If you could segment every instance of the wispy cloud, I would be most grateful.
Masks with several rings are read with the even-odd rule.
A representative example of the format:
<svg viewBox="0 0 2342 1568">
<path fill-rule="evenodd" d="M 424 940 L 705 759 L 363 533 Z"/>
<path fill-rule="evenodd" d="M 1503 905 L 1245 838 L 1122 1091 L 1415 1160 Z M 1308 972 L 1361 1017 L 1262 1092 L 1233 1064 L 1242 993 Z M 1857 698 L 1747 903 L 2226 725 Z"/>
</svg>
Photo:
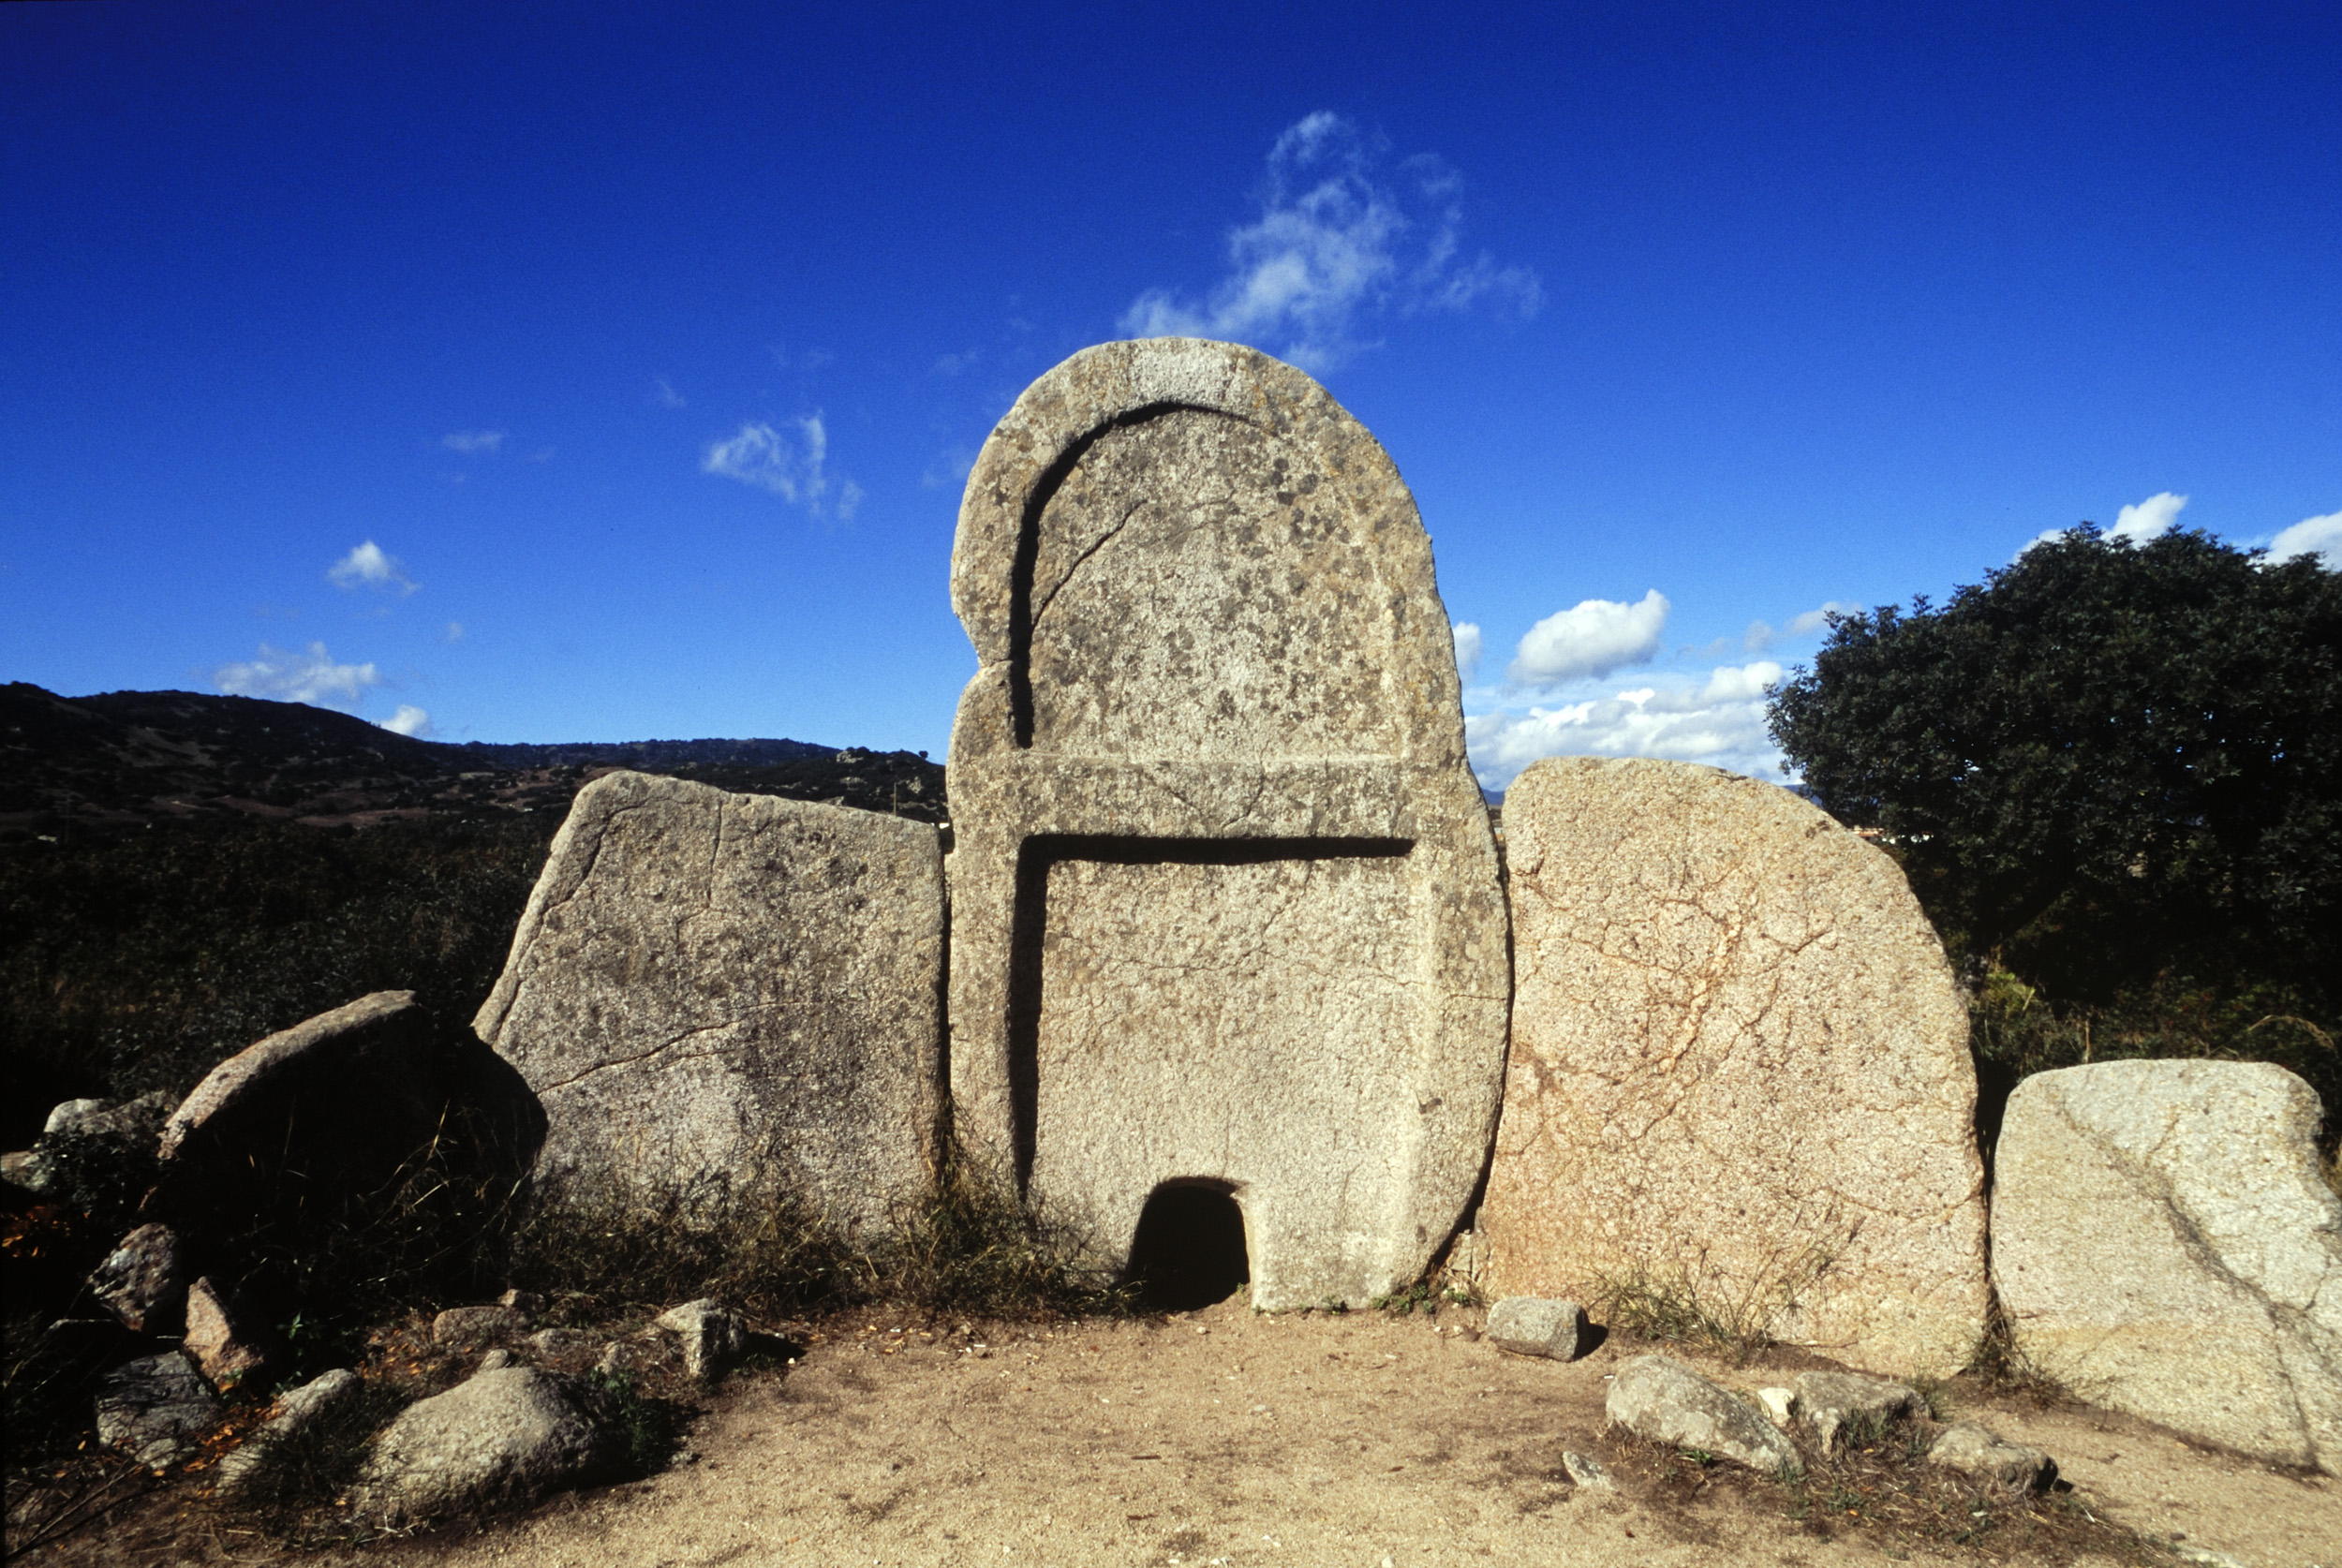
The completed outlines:
<svg viewBox="0 0 2342 1568">
<path fill-rule="evenodd" d="M 1654 588 L 1636 604 L 1592 599 L 1538 621 L 1520 641 L 1507 673 L 1516 686 L 1546 688 L 1582 678 L 1597 678 L 1650 660 L 1659 652 L 1670 602 Z"/>
<path fill-rule="evenodd" d="M 476 430 L 450 434 L 442 437 L 442 446 L 451 451 L 463 453 L 497 453 L 507 437 L 507 432 L 491 430 Z"/>
<path fill-rule="evenodd" d="M 411 704 L 400 704 L 390 719 L 378 721 L 378 727 L 394 733 L 416 738 L 428 738 L 436 732 L 429 715 L 423 708 Z"/>
<path fill-rule="evenodd" d="M 457 621 L 451 621 L 446 624 L 443 634 L 443 641 L 452 643 L 462 642 L 467 633 L 464 625 Z"/>
<path fill-rule="evenodd" d="M 1785 641 L 1796 641 L 1825 629 L 1831 615 L 1857 613 L 1860 606 L 1830 599 L 1818 607 L 1797 614 L 1779 629 L 1763 620 L 1753 621 L 1739 641 L 1742 652 L 1761 653 Z M 1710 644 L 1711 655 L 1721 650 L 1722 644 Z"/>
<path fill-rule="evenodd" d="M 653 381 L 654 390 L 653 398 L 660 406 L 673 409 L 679 409 L 688 407 L 686 399 L 680 395 L 665 377 L 654 377 Z"/>
<path fill-rule="evenodd" d="M 312 642 L 304 653 L 283 650 L 262 643 L 257 659 L 220 666 L 212 675 L 215 688 L 224 693 L 331 706 L 355 706 L 365 688 L 378 685 L 381 678 L 374 663 L 354 664 L 334 662 L 323 643 Z"/>
<path fill-rule="evenodd" d="M 964 352 L 945 354 L 940 357 L 932 367 L 936 373 L 946 377 L 955 376 L 975 364 L 980 359 L 978 351 L 972 348 Z"/>
<path fill-rule="evenodd" d="M 1427 155 L 1406 159 L 1386 175 L 1382 167 L 1383 149 L 1340 115 L 1318 111 L 1284 130 L 1269 153 L 1259 218 L 1228 235 L 1229 273 L 1198 303 L 1160 288 L 1145 291 L 1121 318 L 1121 328 L 1135 335 L 1198 335 L 1252 342 L 1308 369 L 1334 369 L 1367 346 L 1358 337 L 1364 323 L 1382 317 L 1462 311 L 1483 304 L 1525 318 L 1542 305 L 1542 288 L 1534 273 L 1521 266 L 1500 267 L 1486 251 L 1467 259 L 1462 249 L 1461 178 L 1442 161 Z"/>
<path fill-rule="evenodd" d="M 1482 629 L 1474 622 L 1456 623 L 1452 629 L 1455 655 L 1460 676 L 1468 680 L 1475 670 L 1483 651 Z"/>
<path fill-rule="evenodd" d="M 1466 717 L 1467 743 L 1476 777 L 1488 788 L 1503 790 L 1530 763 L 1544 757 L 1565 755 L 1639 756 L 1705 762 L 1760 777 L 1782 778 L 1781 759 L 1765 728 L 1766 692 L 1783 677 L 1782 666 L 1768 659 L 1714 669 L 1704 682 L 1652 685 L 1575 703 L 1531 707 L 1526 714 L 1493 712 Z"/>
<path fill-rule="evenodd" d="M 346 589 L 373 588 L 394 590 L 403 596 L 412 594 L 421 586 L 407 574 L 401 563 L 370 540 L 357 546 L 328 570 L 327 577 L 334 584 Z"/>
<path fill-rule="evenodd" d="M 820 411 L 793 422 L 797 436 L 793 440 L 768 423 L 746 422 L 733 437 L 709 444 L 703 456 L 702 470 L 763 489 L 791 504 L 803 505 L 813 517 L 850 521 L 864 496 L 863 489 L 850 480 L 840 481 L 832 498 L 832 481 L 825 471 L 827 437 Z"/>
<path fill-rule="evenodd" d="M 2342 570 L 2342 510 L 2332 513 L 2307 518 L 2280 531 L 2271 542 L 2266 559 L 2273 563 L 2313 555 L 2329 570 Z"/>
</svg>

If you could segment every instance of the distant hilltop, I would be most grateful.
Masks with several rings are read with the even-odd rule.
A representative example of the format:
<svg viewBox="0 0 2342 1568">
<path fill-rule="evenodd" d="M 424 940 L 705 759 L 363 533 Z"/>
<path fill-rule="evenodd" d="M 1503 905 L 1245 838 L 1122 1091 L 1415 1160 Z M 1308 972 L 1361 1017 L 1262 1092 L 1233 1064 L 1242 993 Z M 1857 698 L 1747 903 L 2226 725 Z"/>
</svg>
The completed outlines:
<svg viewBox="0 0 2342 1568">
<path fill-rule="evenodd" d="M 0 839 L 130 826 L 164 820 L 289 820 L 321 827 L 361 828 L 407 817 L 565 810 L 577 788 L 618 767 L 687 777 L 744 792 L 822 800 L 939 822 L 944 816 L 942 768 L 917 753 L 867 751 L 775 738 L 453 745 L 399 735 L 349 715 L 291 703 L 178 691 L 127 691 L 66 698 L 26 682 L 0 684 Z"/>
</svg>

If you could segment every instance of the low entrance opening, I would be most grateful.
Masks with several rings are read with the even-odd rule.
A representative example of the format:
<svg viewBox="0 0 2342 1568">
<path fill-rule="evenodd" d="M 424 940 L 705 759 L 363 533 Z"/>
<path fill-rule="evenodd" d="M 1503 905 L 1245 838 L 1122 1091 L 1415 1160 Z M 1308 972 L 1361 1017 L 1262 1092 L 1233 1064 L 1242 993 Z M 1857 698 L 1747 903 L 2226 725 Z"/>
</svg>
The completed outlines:
<svg viewBox="0 0 2342 1568">
<path fill-rule="evenodd" d="M 1139 1305 L 1149 1311 L 1185 1311 L 1218 1304 L 1251 1281 L 1242 1214 L 1230 1191 L 1224 1185 L 1183 1182 L 1160 1186 L 1147 1200 L 1136 1230 L 1125 1279 L 1137 1289 Z"/>
</svg>

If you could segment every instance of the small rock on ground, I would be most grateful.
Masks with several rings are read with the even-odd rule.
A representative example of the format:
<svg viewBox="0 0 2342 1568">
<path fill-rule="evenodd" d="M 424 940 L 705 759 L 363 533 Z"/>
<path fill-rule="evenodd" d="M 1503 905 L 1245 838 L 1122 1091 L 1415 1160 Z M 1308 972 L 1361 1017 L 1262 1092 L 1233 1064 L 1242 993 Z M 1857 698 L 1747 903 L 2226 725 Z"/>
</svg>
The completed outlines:
<svg viewBox="0 0 2342 1568">
<path fill-rule="evenodd" d="M 602 1398 L 582 1381 L 522 1366 L 480 1372 L 458 1387 L 408 1407 L 378 1439 L 350 1498 L 358 1515 L 393 1528 L 437 1516 L 529 1501 L 558 1490 L 592 1484 L 612 1475 L 623 1462 L 629 1446 Z"/>
<path fill-rule="evenodd" d="M 185 1346 L 209 1380 L 222 1387 L 230 1386 L 261 1370 L 270 1359 L 271 1342 L 266 1335 L 245 1320 L 247 1316 L 230 1297 L 205 1277 L 187 1288 Z"/>
<path fill-rule="evenodd" d="M 184 1305 L 185 1288 L 182 1250 L 176 1235 L 166 1225 L 152 1223 L 138 1227 L 124 1237 L 90 1277 L 89 1287 L 96 1298 L 130 1331 L 141 1334 L 167 1334 L 176 1324 Z"/>
<path fill-rule="evenodd" d="M 101 1442 L 127 1450 L 142 1464 L 158 1469 L 191 1454 L 223 1416 L 224 1406 L 185 1353 L 175 1351 L 128 1361 L 103 1379 L 96 1400 L 96 1428 Z"/>
<path fill-rule="evenodd" d="M 703 1298 L 666 1310 L 657 1321 L 659 1326 L 676 1334 L 681 1341 L 687 1373 L 697 1380 L 716 1376 L 743 1352 L 747 1342 L 746 1325 L 738 1315 L 721 1307 L 711 1298 Z"/>
<path fill-rule="evenodd" d="M 1935 1441 L 1928 1454 L 1929 1461 L 2022 1491 L 2043 1489 L 2056 1477 L 2056 1466 L 2050 1457 L 2039 1449 L 2005 1440 L 1979 1424 L 1966 1421 L 1952 1423 Z"/>
<path fill-rule="evenodd" d="M 1614 1488 L 1616 1483 L 1606 1466 L 1592 1457 L 1565 1449 L 1563 1455 L 1564 1469 L 1576 1486 L 1591 1488 Z"/>
<path fill-rule="evenodd" d="M 1577 1302 L 1530 1296 L 1516 1296 L 1498 1301 L 1489 1313 L 1484 1333 L 1501 1349 L 1515 1354 L 1567 1361 L 1578 1355 L 1587 1322 L 1584 1310 Z"/>
<path fill-rule="evenodd" d="M 511 1306 L 500 1303 L 450 1309 L 436 1315 L 431 1335 L 436 1343 L 459 1348 L 475 1347 L 507 1336 L 520 1334 L 527 1328 L 526 1317 Z"/>
<path fill-rule="evenodd" d="M 1768 1474 L 1778 1474 L 1801 1464 L 1795 1446 L 1753 1408 L 1720 1386 L 1678 1363 L 1656 1354 L 1638 1356 L 1623 1364 L 1614 1377 L 1605 1408 L 1609 1419 L 1648 1440 L 1727 1458 Z"/>
<path fill-rule="evenodd" d="M 240 1446 L 220 1460 L 216 1472 L 221 1487 L 232 1490 L 246 1485 L 272 1446 L 298 1437 L 320 1421 L 337 1413 L 361 1393 L 364 1384 L 357 1373 L 347 1368 L 335 1368 L 281 1397 L 274 1416 Z"/>
<path fill-rule="evenodd" d="M 1930 1413 L 1924 1398 L 1906 1384 L 1834 1371 L 1806 1371 L 1795 1379 L 1795 1413 L 1812 1427 L 1824 1455 L 1833 1452 L 1839 1434 L 1846 1429 L 1881 1431 L 1898 1420 L 1927 1418 Z"/>
</svg>

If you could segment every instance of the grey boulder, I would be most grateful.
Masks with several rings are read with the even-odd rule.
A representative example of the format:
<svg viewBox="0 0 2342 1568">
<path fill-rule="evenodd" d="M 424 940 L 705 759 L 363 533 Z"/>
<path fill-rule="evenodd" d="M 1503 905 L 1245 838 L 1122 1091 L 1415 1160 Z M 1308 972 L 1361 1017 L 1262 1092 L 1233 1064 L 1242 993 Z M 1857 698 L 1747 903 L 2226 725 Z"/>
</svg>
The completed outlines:
<svg viewBox="0 0 2342 1568">
<path fill-rule="evenodd" d="M 1513 1354 L 1569 1361 L 1577 1355 L 1588 1323 L 1584 1310 L 1577 1302 L 1519 1295 L 1498 1301 L 1490 1311 L 1483 1333 L 1500 1349 Z"/>
<path fill-rule="evenodd" d="M 274 1336 L 252 1320 L 249 1313 L 234 1296 L 205 1277 L 189 1287 L 186 1297 L 185 1347 L 210 1381 L 225 1389 L 264 1369 L 275 1346 Z"/>
<path fill-rule="evenodd" d="M 318 1425 L 346 1410 L 364 1389 L 362 1378 L 348 1368 L 335 1368 L 281 1397 L 273 1417 L 240 1446 L 220 1460 L 216 1472 L 221 1487 L 231 1490 L 244 1488 L 259 1470 L 262 1461 L 274 1447 L 297 1440 Z"/>
<path fill-rule="evenodd" d="M 2011 1094 L 1997 1148 L 1993 1213 L 1994 1279 L 2020 1352 L 2081 1397 L 2259 1457 L 2342 1474 L 2342 1199 L 2322 1179 L 2315 1140 L 2322 1111 L 2318 1095 L 2298 1076 L 2275 1064 L 2204 1060 L 2101 1062 L 2035 1074 Z"/>
<path fill-rule="evenodd" d="M 2046 1453 L 2032 1446 L 2008 1442 L 1977 1422 L 1952 1423 L 1934 1442 L 1926 1456 L 1932 1463 L 1959 1471 L 1986 1482 L 2023 1491 L 2044 1489 L 2056 1476 L 2056 1466 Z"/>
<path fill-rule="evenodd" d="M 1623 1363 L 1615 1376 L 1605 1406 L 1608 1418 L 1646 1440 L 1725 1457 L 1772 1476 L 1800 1468 L 1796 1448 L 1756 1410 L 1721 1386 L 1661 1354 L 1644 1354 Z"/>
<path fill-rule="evenodd" d="M 378 1439 L 350 1497 L 358 1515 L 393 1529 L 439 1516 L 531 1501 L 558 1490 L 592 1484 L 615 1474 L 627 1457 L 628 1443 L 600 1395 L 581 1381 L 520 1366 L 482 1371 L 455 1388 L 410 1406 Z"/>
<path fill-rule="evenodd" d="M 473 1349 L 503 1338 L 524 1334 L 529 1325 L 526 1315 L 512 1307 L 500 1303 L 448 1309 L 435 1316 L 432 1333 L 433 1342 L 459 1349 Z"/>
<path fill-rule="evenodd" d="M 1832 1453 L 1841 1432 L 1856 1438 L 1879 1435 L 1896 1421 L 1929 1418 L 1927 1401 L 1909 1385 L 1840 1372 L 1810 1371 L 1800 1374 L 1795 1380 L 1795 1413 L 1812 1427 L 1823 1454 Z"/>
<path fill-rule="evenodd" d="M 686 1370 L 694 1379 L 705 1379 L 720 1373 L 747 1346 L 747 1331 L 743 1319 L 707 1297 L 674 1308 L 659 1316 L 658 1325 L 679 1336 Z"/>
<path fill-rule="evenodd" d="M 129 1361 L 107 1375 L 100 1384 L 96 1409 L 97 1435 L 102 1443 L 126 1450 L 143 1465 L 158 1469 L 195 1453 L 202 1438 L 217 1426 L 225 1411 L 221 1402 L 186 1354 L 176 1351 Z"/>
<path fill-rule="evenodd" d="M 168 1333 L 183 1312 L 186 1286 L 182 1250 L 176 1234 L 163 1224 L 150 1223 L 132 1230 L 100 1264 L 88 1281 L 91 1293 L 102 1306 L 134 1334 Z"/>
</svg>

